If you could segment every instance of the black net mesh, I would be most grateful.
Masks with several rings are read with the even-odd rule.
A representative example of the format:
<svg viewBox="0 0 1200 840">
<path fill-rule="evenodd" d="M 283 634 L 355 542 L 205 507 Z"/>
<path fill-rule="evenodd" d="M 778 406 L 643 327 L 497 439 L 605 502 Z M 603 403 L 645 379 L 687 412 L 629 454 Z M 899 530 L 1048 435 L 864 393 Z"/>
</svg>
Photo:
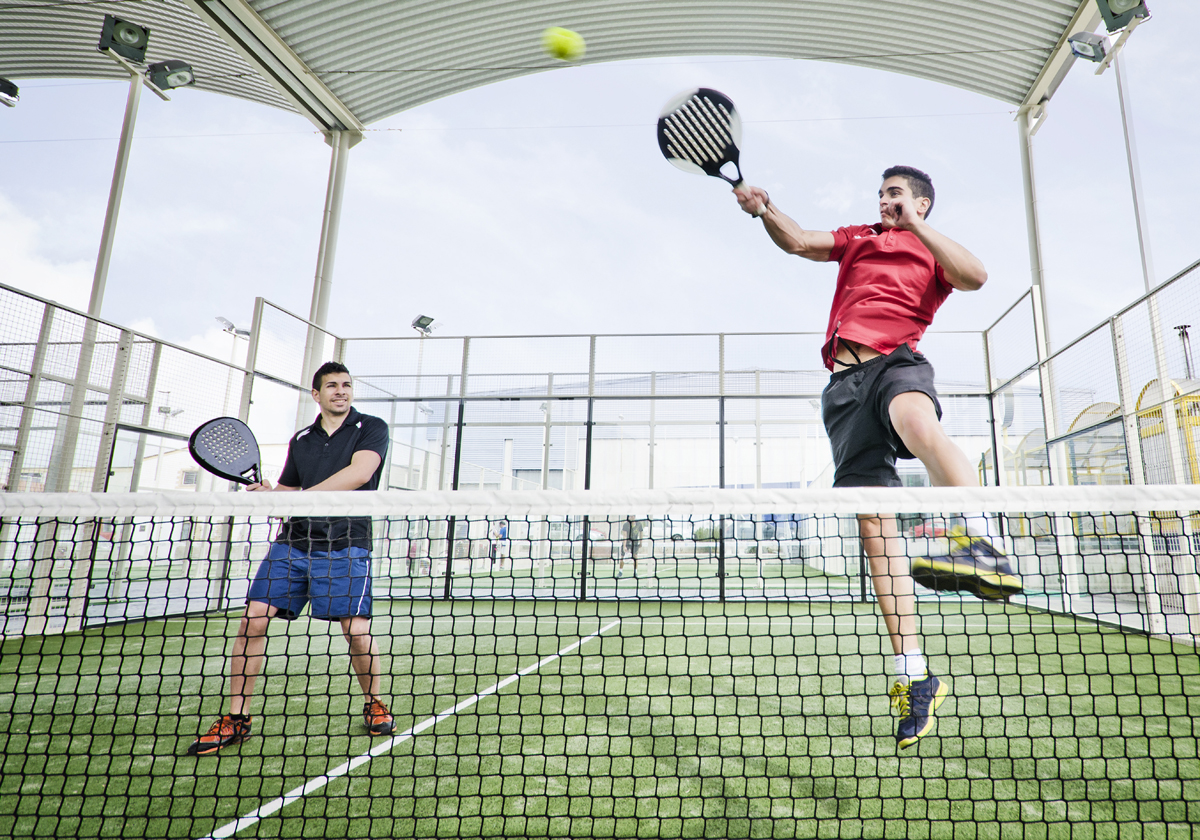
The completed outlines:
<svg viewBox="0 0 1200 840">
<path fill-rule="evenodd" d="M 345 619 L 338 591 L 329 596 L 334 621 L 317 617 L 320 593 L 364 572 L 322 572 L 321 555 L 338 544 L 291 546 L 308 564 L 298 576 L 314 600 L 292 618 L 242 620 L 248 589 L 281 530 L 280 521 L 231 504 L 214 515 L 57 516 L 50 510 L 3 518 L 0 530 L 0 599 L 4 632 L 0 688 L 0 834 L 17 837 L 1191 837 L 1200 816 L 1197 542 L 1193 514 L 1025 513 L 986 518 L 978 528 L 958 514 L 901 514 L 886 553 L 918 578 L 913 609 L 921 653 L 936 682 L 920 737 L 900 747 L 897 732 L 922 710 L 918 676 L 896 697 L 896 665 L 858 516 L 804 513 L 539 515 L 501 506 L 485 515 L 374 517 L 368 546 L 346 549 L 370 568 L 371 618 Z M 264 657 L 252 693 L 241 687 L 249 723 L 230 717 L 232 694 L 260 648 Z"/>
</svg>

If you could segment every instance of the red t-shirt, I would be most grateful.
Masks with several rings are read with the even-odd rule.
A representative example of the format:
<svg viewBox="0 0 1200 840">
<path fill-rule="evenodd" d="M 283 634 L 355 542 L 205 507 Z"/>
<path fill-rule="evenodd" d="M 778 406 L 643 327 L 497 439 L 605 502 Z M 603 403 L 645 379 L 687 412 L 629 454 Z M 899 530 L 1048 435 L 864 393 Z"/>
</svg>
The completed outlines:
<svg viewBox="0 0 1200 840">
<path fill-rule="evenodd" d="M 826 367 L 834 371 L 833 359 L 837 351 L 836 337 L 861 343 L 887 355 L 906 342 L 913 351 L 938 310 L 953 289 L 945 279 L 942 267 L 914 233 L 894 228 L 885 231 L 879 223 L 838 228 L 833 233 L 835 243 L 829 259 L 840 264 L 822 356 Z"/>
</svg>

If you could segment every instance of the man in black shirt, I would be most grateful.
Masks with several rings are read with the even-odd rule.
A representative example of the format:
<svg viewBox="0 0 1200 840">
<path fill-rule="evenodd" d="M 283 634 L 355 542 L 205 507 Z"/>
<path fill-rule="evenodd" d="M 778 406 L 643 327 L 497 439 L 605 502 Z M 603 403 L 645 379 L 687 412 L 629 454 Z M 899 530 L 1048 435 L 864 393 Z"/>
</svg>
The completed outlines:
<svg viewBox="0 0 1200 840">
<path fill-rule="evenodd" d="M 256 680 L 264 661 L 267 625 L 275 615 L 291 621 L 311 602 L 313 618 L 339 622 L 350 649 L 350 659 L 366 701 L 363 712 L 365 725 L 372 735 L 388 735 L 394 730 L 394 718 L 380 698 L 380 661 L 378 648 L 370 633 L 371 600 L 370 551 L 372 534 L 370 517 L 305 517 L 288 519 L 260 566 L 247 594 L 247 603 L 229 660 L 231 687 L 230 711 L 187 749 L 190 755 L 207 755 L 244 740 L 251 735 L 251 720 L 248 714 Z M 323 364 L 314 376 L 312 393 L 321 410 L 316 422 L 293 435 L 277 487 L 267 481 L 247 487 L 250 491 L 346 490 L 377 490 L 389 439 L 386 422 L 352 409 L 353 383 L 347 369 L 336 361 Z"/>
</svg>

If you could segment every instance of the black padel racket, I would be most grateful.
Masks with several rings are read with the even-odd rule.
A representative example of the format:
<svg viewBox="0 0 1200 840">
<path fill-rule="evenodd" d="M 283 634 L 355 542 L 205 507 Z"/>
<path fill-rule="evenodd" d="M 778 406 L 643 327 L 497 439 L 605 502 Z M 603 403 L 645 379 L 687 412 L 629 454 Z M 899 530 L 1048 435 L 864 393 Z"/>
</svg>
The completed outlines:
<svg viewBox="0 0 1200 840">
<path fill-rule="evenodd" d="M 744 182 L 738 163 L 741 138 L 741 121 L 732 101 L 726 95 L 708 88 L 696 88 L 684 92 L 675 97 L 664 107 L 657 124 L 658 143 L 663 154 L 670 163 L 688 172 L 722 178 L 737 188 Z M 731 162 L 736 175 L 735 179 L 722 172 L 722 168 Z"/>
<path fill-rule="evenodd" d="M 257 442 L 250 428 L 236 417 L 219 417 L 204 423 L 193 432 L 189 440 L 189 451 L 199 465 L 218 477 L 248 485 L 261 482 L 260 454 Z"/>
</svg>

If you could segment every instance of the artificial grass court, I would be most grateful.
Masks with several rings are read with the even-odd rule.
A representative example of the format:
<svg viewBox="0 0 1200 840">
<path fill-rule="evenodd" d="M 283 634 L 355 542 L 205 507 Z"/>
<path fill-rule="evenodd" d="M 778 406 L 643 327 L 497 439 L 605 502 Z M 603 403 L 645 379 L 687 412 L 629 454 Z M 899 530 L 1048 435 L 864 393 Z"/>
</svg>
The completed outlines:
<svg viewBox="0 0 1200 840">
<path fill-rule="evenodd" d="M 899 755 L 886 694 L 890 661 L 874 606 L 849 603 L 379 601 L 373 629 L 384 653 L 385 687 L 400 732 L 462 704 L 446 718 L 231 835 L 232 822 L 388 740 L 364 735 L 343 641 L 324 621 L 274 622 L 250 740 L 210 757 L 186 757 L 183 751 L 223 710 L 225 656 L 237 614 L 113 625 L 79 634 L 6 640 L 0 665 L 0 834 L 18 837 L 749 837 L 1190 838 L 1200 818 L 1200 679 L 1196 649 L 1000 604 L 945 601 L 922 605 L 923 634 L 935 673 L 948 675 L 952 689 L 933 734 Z M 608 626 L 608 630 L 559 657 L 553 655 Z M 524 668 L 526 675 L 491 689 Z"/>
</svg>

